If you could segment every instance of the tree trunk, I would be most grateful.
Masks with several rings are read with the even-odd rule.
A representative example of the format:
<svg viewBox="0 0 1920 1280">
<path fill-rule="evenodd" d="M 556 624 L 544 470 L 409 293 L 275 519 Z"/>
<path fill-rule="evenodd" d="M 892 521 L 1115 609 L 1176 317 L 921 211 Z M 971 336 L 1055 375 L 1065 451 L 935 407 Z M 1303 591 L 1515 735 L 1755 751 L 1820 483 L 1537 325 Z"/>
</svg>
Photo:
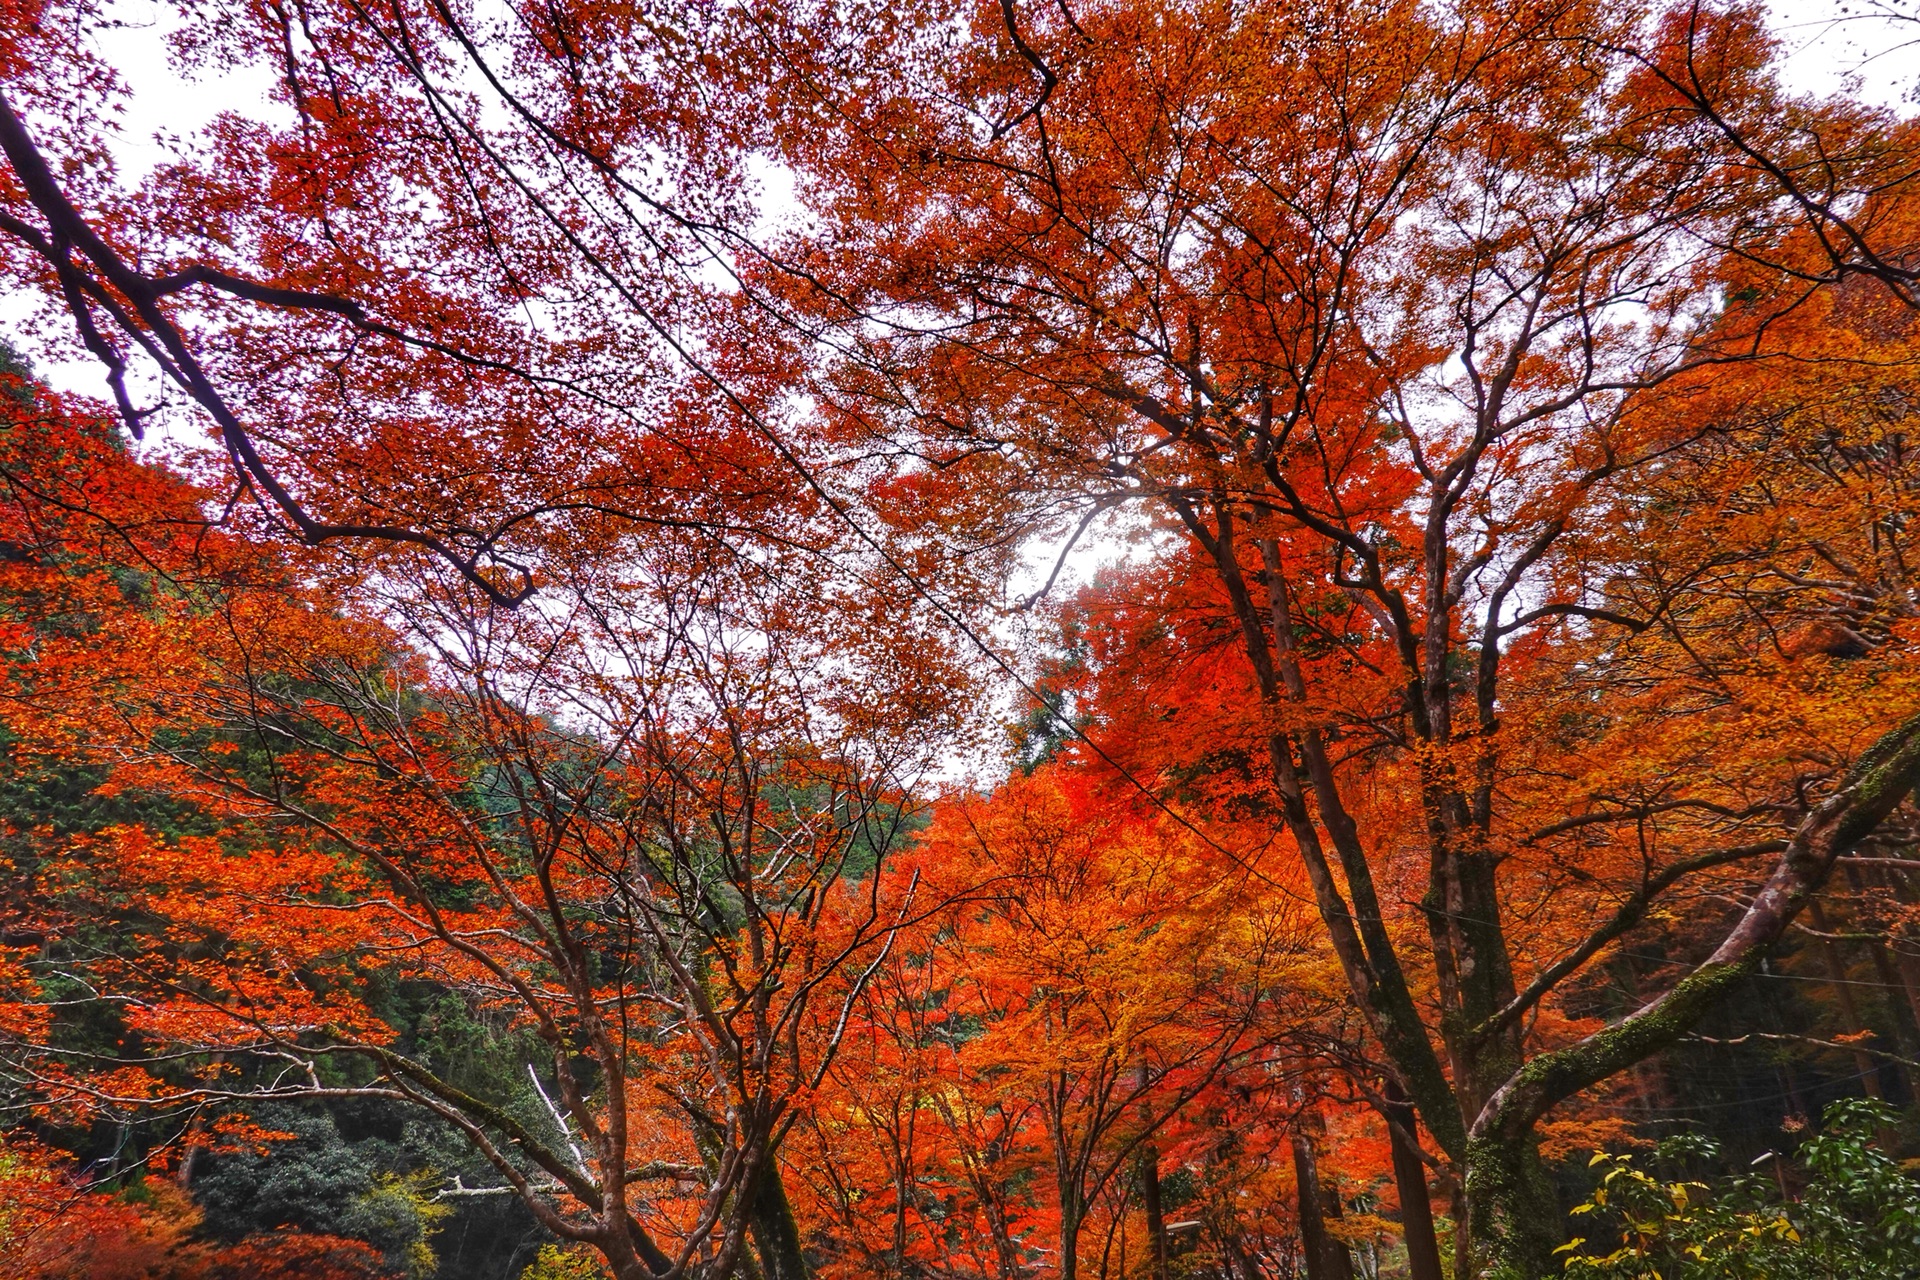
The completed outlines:
<svg viewBox="0 0 1920 1280">
<path fill-rule="evenodd" d="M 807 1280 L 808 1271 L 804 1258 L 799 1230 L 773 1154 L 769 1152 L 765 1164 L 752 1185 L 748 1210 L 750 1231 L 765 1280 Z"/>
<path fill-rule="evenodd" d="M 1326 1231 L 1324 1211 L 1325 1200 L 1320 1187 L 1316 1159 L 1311 1140 L 1307 1134 L 1296 1130 L 1292 1138 L 1292 1145 L 1298 1192 L 1299 1226 L 1306 1262 L 1307 1280 L 1353 1280 L 1351 1257 L 1345 1245 Z"/>
<path fill-rule="evenodd" d="M 1563 1241 L 1564 1215 L 1538 1154 L 1535 1140 L 1530 1132 L 1519 1140 L 1476 1135 L 1470 1141 L 1466 1177 L 1471 1273 L 1474 1280 L 1536 1280 L 1560 1274 L 1563 1269 L 1554 1251 Z"/>
<path fill-rule="evenodd" d="M 1453 1222 L 1451 1245 L 1452 1275 L 1459 1280 L 1472 1280 L 1470 1219 L 1464 1187 L 1457 1182 L 1450 1197 L 1450 1210 Z"/>
<path fill-rule="evenodd" d="M 1064 1196 L 1061 1211 L 1059 1263 L 1059 1280 L 1077 1280 L 1077 1252 L 1081 1223 L 1081 1212 L 1077 1205 L 1070 1208 Z"/>
<path fill-rule="evenodd" d="M 1427 1166 L 1421 1157 L 1417 1139 L 1417 1122 L 1414 1109 L 1397 1086 L 1390 1081 L 1386 1085 L 1387 1116 L 1393 1169 L 1401 1205 L 1401 1216 L 1409 1262 L 1409 1280 L 1444 1280 L 1433 1219 L 1427 1179 Z"/>
<path fill-rule="evenodd" d="M 1141 1148 L 1137 1160 L 1138 1179 L 1141 1188 L 1146 1229 L 1148 1237 L 1151 1280 L 1168 1280 L 1168 1244 L 1162 1208 L 1157 1146 L 1146 1142 Z"/>
<path fill-rule="evenodd" d="M 1163 1214 L 1157 1145 L 1150 1141 L 1141 1143 L 1137 1158 L 1137 1175 L 1141 1190 L 1150 1254 L 1150 1280 L 1168 1280 L 1169 1249 Z M 1144 1059 L 1136 1064 L 1135 1075 L 1138 1095 L 1144 1099 L 1149 1085 L 1149 1070 Z M 1139 1109 L 1143 1125 L 1151 1121 L 1151 1109 L 1143 1102 Z"/>
</svg>

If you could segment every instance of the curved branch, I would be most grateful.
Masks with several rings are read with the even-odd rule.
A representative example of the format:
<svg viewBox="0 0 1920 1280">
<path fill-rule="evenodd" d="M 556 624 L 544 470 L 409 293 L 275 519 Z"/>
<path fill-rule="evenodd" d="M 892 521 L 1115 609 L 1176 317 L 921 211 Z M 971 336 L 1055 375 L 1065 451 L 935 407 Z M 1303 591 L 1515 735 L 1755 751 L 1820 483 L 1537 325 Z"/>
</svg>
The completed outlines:
<svg viewBox="0 0 1920 1280">
<path fill-rule="evenodd" d="M 1677 1040 L 1751 973 L 1827 879 L 1837 861 L 1872 833 L 1920 783 L 1920 715 L 1889 731 L 1865 753 L 1836 791 L 1801 821 L 1767 881 L 1711 956 L 1668 991 L 1631 1015 L 1564 1048 L 1533 1058 L 1493 1094 L 1472 1126 L 1472 1140 L 1496 1144 L 1516 1141 L 1552 1106 Z"/>
</svg>

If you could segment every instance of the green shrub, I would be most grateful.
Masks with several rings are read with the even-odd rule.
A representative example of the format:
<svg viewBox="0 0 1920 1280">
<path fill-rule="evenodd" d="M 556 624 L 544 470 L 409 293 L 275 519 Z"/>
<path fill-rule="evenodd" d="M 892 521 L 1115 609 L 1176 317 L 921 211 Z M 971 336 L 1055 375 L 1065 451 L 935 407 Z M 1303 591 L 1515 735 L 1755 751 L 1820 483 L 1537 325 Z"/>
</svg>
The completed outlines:
<svg viewBox="0 0 1920 1280">
<path fill-rule="evenodd" d="M 539 1251 L 535 1261 L 522 1272 L 520 1280 L 604 1280 L 608 1273 L 592 1251 L 579 1246 L 544 1245 Z"/>
<path fill-rule="evenodd" d="M 1604 1171 L 1590 1199 L 1573 1210 L 1578 1228 L 1590 1232 L 1564 1246 L 1567 1276 L 1581 1280 L 1913 1280 L 1920 1275 L 1920 1177 L 1878 1146 L 1874 1136 L 1891 1125 L 1896 1115 L 1882 1103 L 1847 1099 L 1828 1108 L 1824 1130 L 1803 1142 L 1795 1157 L 1793 1182 L 1803 1187 L 1796 1199 L 1785 1196 L 1769 1165 L 1779 1157 L 1770 1153 L 1746 1172 L 1710 1184 L 1656 1177 L 1626 1155 L 1597 1154 L 1591 1163 Z M 1664 1142 L 1655 1154 L 1655 1167 L 1689 1157 L 1711 1159 L 1719 1152 L 1705 1139 L 1688 1137 Z"/>
</svg>

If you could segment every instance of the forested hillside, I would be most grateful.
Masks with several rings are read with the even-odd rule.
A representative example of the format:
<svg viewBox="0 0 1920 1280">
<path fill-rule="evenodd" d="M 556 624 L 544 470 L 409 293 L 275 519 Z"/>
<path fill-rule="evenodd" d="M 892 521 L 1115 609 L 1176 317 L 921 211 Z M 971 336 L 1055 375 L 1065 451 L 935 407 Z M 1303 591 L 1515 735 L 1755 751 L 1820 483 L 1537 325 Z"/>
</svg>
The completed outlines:
<svg viewBox="0 0 1920 1280">
<path fill-rule="evenodd" d="M 1098 0 L 801 4 L 552 0 L 21 0 L 0 22 L 0 1057 L 0 1280 L 1698 1280 L 1910 1277 L 1920 1260 L 1920 411 L 1920 134 L 1898 111 L 1791 91 L 1763 8 L 1702 0 Z M 174 129 L 135 61 L 165 59 L 173 95 L 231 94 Z M 1920 40 L 1906 7 L 1869 1 L 1848 19 Z"/>
</svg>

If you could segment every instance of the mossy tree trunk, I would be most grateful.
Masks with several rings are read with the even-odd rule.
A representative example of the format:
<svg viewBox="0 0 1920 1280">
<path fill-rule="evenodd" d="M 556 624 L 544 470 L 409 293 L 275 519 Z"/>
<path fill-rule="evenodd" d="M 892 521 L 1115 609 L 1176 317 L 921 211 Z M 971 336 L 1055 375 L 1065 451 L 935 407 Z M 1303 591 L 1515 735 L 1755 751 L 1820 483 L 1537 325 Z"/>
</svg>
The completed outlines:
<svg viewBox="0 0 1920 1280">
<path fill-rule="evenodd" d="M 808 1272 L 797 1222 L 774 1156 L 770 1153 L 751 1187 L 748 1220 L 755 1251 L 759 1256 L 763 1280 L 807 1280 Z"/>
<path fill-rule="evenodd" d="M 1560 1273 L 1561 1267 L 1553 1251 L 1562 1243 L 1564 1214 L 1538 1155 L 1537 1143 L 1530 1132 L 1522 1138 L 1470 1138 L 1466 1176 L 1468 1191 L 1469 1231 L 1474 1276 L 1492 1280 L 1537 1280 Z"/>
</svg>

